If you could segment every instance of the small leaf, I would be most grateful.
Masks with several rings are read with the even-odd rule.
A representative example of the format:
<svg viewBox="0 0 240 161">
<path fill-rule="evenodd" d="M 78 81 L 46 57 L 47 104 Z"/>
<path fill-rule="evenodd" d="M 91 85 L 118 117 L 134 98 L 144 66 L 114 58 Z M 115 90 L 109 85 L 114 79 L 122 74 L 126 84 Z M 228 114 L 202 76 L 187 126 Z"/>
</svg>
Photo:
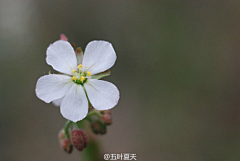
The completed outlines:
<svg viewBox="0 0 240 161">
<path fill-rule="evenodd" d="M 106 71 L 96 74 L 92 76 L 91 75 L 91 79 L 100 79 L 104 77 L 109 76 L 111 74 L 110 70 L 106 70 Z"/>
</svg>

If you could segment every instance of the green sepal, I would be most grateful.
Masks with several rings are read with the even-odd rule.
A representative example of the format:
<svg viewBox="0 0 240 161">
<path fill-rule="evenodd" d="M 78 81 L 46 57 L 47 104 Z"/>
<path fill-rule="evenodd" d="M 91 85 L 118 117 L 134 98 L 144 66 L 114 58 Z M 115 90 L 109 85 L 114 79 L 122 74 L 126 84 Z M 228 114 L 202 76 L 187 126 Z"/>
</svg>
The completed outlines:
<svg viewBox="0 0 240 161">
<path fill-rule="evenodd" d="M 106 71 L 96 74 L 92 76 L 91 75 L 91 79 L 100 79 L 104 77 L 109 76 L 111 74 L 110 70 L 106 70 Z"/>
<path fill-rule="evenodd" d="M 79 64 L 77 65 L 82 64 L 83 56 L 83 52 L 81 48 L 82 47 L 78 47 L 75 52 L 76 54 L 77 60 L 77 64 Z"/>
</svg>

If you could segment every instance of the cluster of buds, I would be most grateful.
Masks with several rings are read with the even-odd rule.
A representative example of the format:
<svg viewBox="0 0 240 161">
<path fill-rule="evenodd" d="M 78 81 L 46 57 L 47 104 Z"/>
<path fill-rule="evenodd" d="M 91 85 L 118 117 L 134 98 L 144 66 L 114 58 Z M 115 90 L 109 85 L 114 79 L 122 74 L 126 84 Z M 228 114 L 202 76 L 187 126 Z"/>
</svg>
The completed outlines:
<svg viewBox="0 0 240 161">
<path fill-rule="evenodd" d="M 110 110 L 106 110 L 108 111 L 96 111 L 97 115 L 98 113 L 99 118 L 97 120 L 91 121 L 91 127 L 92 131 L 96 134 L 106 134 L 107 128 L 105 127 L 112 124 L 112 114 Z"/>
</svg>

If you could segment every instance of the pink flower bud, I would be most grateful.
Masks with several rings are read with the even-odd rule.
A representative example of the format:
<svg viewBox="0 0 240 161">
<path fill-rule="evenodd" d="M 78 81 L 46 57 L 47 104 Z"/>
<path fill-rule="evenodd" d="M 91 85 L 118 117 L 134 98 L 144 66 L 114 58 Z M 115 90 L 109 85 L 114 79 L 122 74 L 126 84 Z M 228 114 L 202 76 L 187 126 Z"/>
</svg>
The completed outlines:
<svg viewBox="0 0 240 161">
<path fill-rule="evenodd" d="M 58 139 L 61 140 L 65 138 L 65 133 L 63 129 L 59 131 L 61 132 L 58 133 Z"/>
<path fill-rule="evenodd" d="M 101 118 L 104 122 L 106 125 L 111 125 L 112 123 L 112 118 L 111 114 L 107 113 L 106 113 L 102 115 Z"/>
<path fill-rule="evenodd" d="M 89 141 L 87 136 L 84 130 L 80 129 L 76 129 L 72 131 L 71 136 L 71 140 L 73 145 L 80 151 L 81 151 L 86 147 L 88 146 Z"/>
<path fill-rule="evenodd" d="M 68 41 L 68 38 L 63 34 L 60 35 L 60 40 Z"/>
<path fill-rule="evenodd" d="M 106 132 L 106 125 L 101 122 L 101 121 L 98 120 L 94 122 L 91 124 L 92 131 L 96 134 L 105 134 Z"/>
<path fill-rule="evenodd" d="M 66 151 L 67 153 L 71 153 L 73 149 L 73 147 L 70 140 L 68 139 L 67 138 L 64 130 L 62 128 L 58 134 L 59 144 L 60 142 L 60 147 Z"/>
<path fill-rule="evenodd" d="M 111 110 L 106 110 L 105 113 L 107 113 L 111 115 L 112 115 L 112 114 Z"/>
<path fill-rule="evenodd" d="M 60 147 L 66 151 L 66 152 L 70 154 L 72 152 L 73 148 L 73 147 L 70 140 L 65 139 L 61 139 L 63 140 L 60 140 Z"/>
</svg>

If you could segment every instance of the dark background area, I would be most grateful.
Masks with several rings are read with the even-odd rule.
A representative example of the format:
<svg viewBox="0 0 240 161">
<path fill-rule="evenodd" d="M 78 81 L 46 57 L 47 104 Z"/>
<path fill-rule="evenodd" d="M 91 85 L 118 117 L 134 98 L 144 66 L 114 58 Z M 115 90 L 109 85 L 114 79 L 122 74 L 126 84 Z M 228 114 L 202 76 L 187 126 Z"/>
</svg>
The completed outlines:
<svg viewBox="0 0 240 161">
<path fill-rule="evenodd" d="M 240 1 L 123 1 L 118 0 L 110 1 L 51 0 L 0 0 L 0 110 L 1 143 L 0 150 L 0 160 L 7 161 L 79 160 L 79 153 L 75 150 L 70 156 L 60 149 L 57 137 L 58 132 L 62 128 L 66 121 L 61 115 L 58 107 L 45 103 L 37 98 L 35 94 L 35 87 L 37 79 L 52 69 L 45 61 L 47 47 L 59 38 L 60 34 L 64 33 L 72 41 L 84 49 L 87 43 L 92 40 L 106 40 L 112 43 L 119 59 L 111 70 L 112 75 L 103 79 L 114 83 L 120 91 L 121 97 L 119 103 L 113 110 L 113 124 L 108 129 L 107 135 L 99 136 L 103 153 L 135 153 L 139 161 L 153 160 L 162 161 L 233 161 L 240 160 L 240 40 Z"/>
</svg>

